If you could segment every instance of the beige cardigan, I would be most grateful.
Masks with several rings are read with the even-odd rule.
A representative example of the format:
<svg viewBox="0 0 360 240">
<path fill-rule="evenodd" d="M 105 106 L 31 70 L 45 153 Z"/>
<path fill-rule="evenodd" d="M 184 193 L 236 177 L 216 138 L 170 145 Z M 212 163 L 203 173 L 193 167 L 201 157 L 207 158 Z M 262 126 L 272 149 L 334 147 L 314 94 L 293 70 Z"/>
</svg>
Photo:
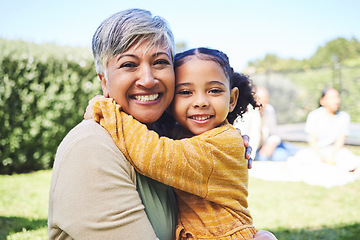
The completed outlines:
<svg viewBox="0 0 360 240">
<path fill-rule="evenodd" d="M 48 223 L 49 239 L 134 239 L 140 239 L 153 240 L 157 238 L 144 210 L 143 205 L 136 188 L 136 173 L 134 169 L 117 147 L 107 131 L 92 120 L 87 120 L 80 123 L 68 133 L 58 148 L 53 168 L 52 180 L 50 189 Z M 171 229 L 172 226 L 166 226 L 167 222 L 171 225 L 171 221 L 162 221 L 165 228 Z"/>
</svg>

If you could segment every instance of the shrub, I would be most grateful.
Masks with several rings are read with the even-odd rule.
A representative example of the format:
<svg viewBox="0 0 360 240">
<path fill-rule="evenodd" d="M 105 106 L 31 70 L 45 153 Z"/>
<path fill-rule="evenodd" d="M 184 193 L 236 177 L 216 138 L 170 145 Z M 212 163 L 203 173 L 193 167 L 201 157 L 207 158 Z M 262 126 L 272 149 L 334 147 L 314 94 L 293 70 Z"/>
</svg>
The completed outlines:
<svg viewBox="0 0 360 240">
<path fill-rule="evenodd" d="M 101 94 L 100 83 L 97 79 L 90 50 L 77 48 L 61 47 L 47 44 L 39 45 L 17 41 L 7 41 L 0 39 L 0 77 L 1 81 L 0 88 L 0 141 L 0 174 L 9 174 L 50 168 L 53 163 L 54 156 L 58 145 L 69 130 L 82 120 L 84 111 L 89 100 L 96 94 Z"/>
</svg>

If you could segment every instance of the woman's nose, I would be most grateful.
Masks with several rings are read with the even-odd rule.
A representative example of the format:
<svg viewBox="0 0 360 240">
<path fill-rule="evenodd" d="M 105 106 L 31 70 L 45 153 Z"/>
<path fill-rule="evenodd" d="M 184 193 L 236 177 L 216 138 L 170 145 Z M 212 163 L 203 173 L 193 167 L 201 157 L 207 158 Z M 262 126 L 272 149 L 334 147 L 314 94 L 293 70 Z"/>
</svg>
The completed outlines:
<svg viewBox="0 0 360 240">
<path fill-rule="evenodd" d="M 139 78 L 136 83 L 138 86 L 142 86 L 146 88 L 150 88 L 156 85 L 157 81 L 154 76 L 154 75 L 150 66 L 143 66 L 140 72 Z"/>
</svg>

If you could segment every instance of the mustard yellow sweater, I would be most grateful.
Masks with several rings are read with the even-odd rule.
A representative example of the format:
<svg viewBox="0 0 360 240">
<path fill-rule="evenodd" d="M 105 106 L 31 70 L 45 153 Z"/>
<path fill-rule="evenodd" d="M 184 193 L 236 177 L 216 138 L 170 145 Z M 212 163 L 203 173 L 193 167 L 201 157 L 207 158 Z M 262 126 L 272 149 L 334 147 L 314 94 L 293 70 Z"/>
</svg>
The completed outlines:
<svg viewBox="0 0 360 240">
<path fill-rule="evenodd" d="M 227 123 L 221 126 L 197 136 L 180 140 L 174 140 L 164 137 L 160 137 L 154 131 L 148 130 L 146 126 L 120 110 L 120 106 L 115 103 L 113 99 L 107 98 L 95 100 L 92 107 L 94 120 L 100 123 L 110 134 L 119 148 L 138 172 L 175 188 L 176 190 L 179 212 L 178 224 L 175 239 L 251 239 L 256 232 L 252 224 L 252 219 L 247 208 L 248 182 L 248 176 L 247 161 L 244 157 L 244 150 L 243 141 L 237 130 Z"/>
</svg>

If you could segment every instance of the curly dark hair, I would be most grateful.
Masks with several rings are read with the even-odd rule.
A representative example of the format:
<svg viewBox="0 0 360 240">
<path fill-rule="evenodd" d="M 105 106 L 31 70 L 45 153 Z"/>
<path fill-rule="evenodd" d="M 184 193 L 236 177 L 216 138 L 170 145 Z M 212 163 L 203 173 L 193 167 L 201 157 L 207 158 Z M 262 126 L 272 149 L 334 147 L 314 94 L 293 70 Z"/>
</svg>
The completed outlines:
<svg viewBox="0 0 360 240">
<path fill-rule="evenodd" d="M 230 65 L 229 60 L 226 54 L 221 51 L 215 49 L 207 48 L 195 48 L 176 54 L 174 60 L 174 69 L 178 68 L 193 57 L 195 56 L 200 59 L 204 60 L 213 61 L 217 63 L 223 70 L 230 83 L 230 89 L 237 87 L 239 90 L 239 95 L 236 106 L 233 111 L 228 114 L 227 119 L 232 125 L 238 116 L 242 116 L 247 110 L 249 104 L 253 106 L 253 108 L 260 107 L 256 102 L 254 95 L 253 86 L 252 82 L 248 76 L 234 71 Z"/>
<path fill-rule="evenodd" d="M 242 117 L 245 112 L 247 111 L 247 108 L 250 104 L 253 108 L 260 107 L 260 105 L 258 105 L 256 100 L 254 96 L 255 92 L 253 91 L 254 87 L 251 80 L 250 80 L 249 76 L 246 75 L 241 73 L 235 72 L 234 72 L 230 80 L 231 85 L 231 89 L 235 87 L 239 88 L 239 95 L 236 106 L 235 107 L 233 111 L 229 113 L 227 117 L 228 121 L 232 124 L 238 116 Z"/>
</svg>

